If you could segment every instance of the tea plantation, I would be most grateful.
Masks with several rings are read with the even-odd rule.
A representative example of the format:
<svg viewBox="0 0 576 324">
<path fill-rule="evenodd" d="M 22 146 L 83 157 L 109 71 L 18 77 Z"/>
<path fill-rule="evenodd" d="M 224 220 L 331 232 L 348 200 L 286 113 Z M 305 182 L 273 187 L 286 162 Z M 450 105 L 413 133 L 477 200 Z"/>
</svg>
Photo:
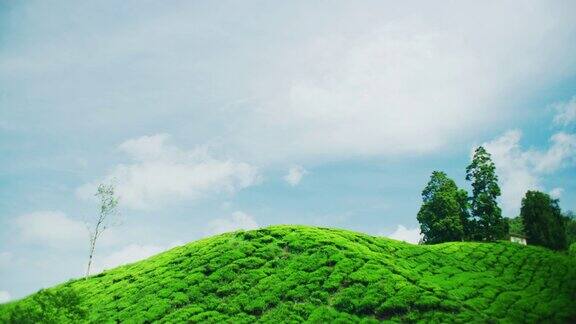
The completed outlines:
<svg viewBox="0 0 576 324">
<path fill-rule="evenodd" d="M 0 306 L 0 322 L 52 321 L 57 322 L 176 322 L 248 323 L 255 322 L 376 322 L 384 320 L 395 321 L 474 322 L 576 322 L 576 259 L 546 249 L 504 242 L 494 243 L 449 243 L 427 246 L 419 246 L 343 230 L 301 226 L 273 226 L 259 230 L 228 233 L 181 246 L 143 261 L 117 268 L 89 278 L 74 280 L 13 303 Z M 38 298 L 43 294 L 50 299 Z"/>
</svg>

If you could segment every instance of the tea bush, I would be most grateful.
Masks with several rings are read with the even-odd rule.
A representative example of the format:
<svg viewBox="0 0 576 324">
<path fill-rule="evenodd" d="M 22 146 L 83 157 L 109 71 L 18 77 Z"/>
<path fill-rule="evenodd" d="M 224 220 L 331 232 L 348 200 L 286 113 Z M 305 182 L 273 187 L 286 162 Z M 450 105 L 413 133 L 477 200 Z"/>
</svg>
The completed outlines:
<svg viewBox="0 0 576 324">
<path fill-rule="evenodd" d="M 302 226 L 274 226 L 258 230 L 228 233 L 181 246 L 142 261 L 117 268 L 88 278 L 71 281 L 18 301 L 0 306 L 0 322 L 11 322 L 42 293 L 58 294 L 65 291 L 74 291 L 78 296 L 77 306 L 57 308 L 58 322 L 127 322 L 133 323 L 162 322 L 167 323 L 188 321 L 215 323 L 290 322 L 336 323 L 392 321 L 477 322 L 567 322 L 576 320 L 576 259 L 567 255 L 537 247 L 525 246 L 507 242 L 488 243 L 458 242 L 420 246 L 343 230 Z"/>
</svg>

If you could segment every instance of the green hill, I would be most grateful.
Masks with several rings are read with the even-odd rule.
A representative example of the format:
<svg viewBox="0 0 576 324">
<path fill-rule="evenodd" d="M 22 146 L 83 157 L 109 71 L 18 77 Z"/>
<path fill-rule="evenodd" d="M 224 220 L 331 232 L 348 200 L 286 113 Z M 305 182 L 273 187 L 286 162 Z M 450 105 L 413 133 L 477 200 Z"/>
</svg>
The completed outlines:
<svg viewBox="0 0 576 324">
<path fill-rule="evenodd" d="M 567 322 L 576 320 L 576 260 L 567 256 L 541 248 L 518 245 L 506 242 L 492 243 L 450 243 L 428 246 L 419 246 L 343 230 L 301 226 L 274 226 L 258 230 L 228 233 L 181 246 L 142 261 L 110 270 L 85 280 L 74 280 L 18 301 L 0 307 L 0 322 L 24 321 L 37 315 L 60 322 L 65 318 L 76 322 L 81 316 L 92 322 L 220 322 L 335 322 L 418 321 L 431 321 L 491 322 L 499 320 L 518 322 Z"/>
</svg>

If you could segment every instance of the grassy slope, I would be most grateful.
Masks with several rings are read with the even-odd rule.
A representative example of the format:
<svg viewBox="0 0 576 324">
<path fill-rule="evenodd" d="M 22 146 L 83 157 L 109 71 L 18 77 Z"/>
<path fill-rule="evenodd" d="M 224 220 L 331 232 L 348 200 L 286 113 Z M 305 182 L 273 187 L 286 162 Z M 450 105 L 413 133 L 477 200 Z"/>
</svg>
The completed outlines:
<svg viewBox="0 0 576 324">
<path fill-rule="evenodd" d="M 373 237 L 349 231 L 301 226 L 275 226 L 259 230 L 224 234 L 176 248 L 143 261 L 117 268 L 85 280 L 75 280 L 56 287 L 54 291 L 71 287 L 79 293 L 91 321 L 117 320 L 135 322 L 153 321 L 172 322 L 185 320 L 214 322 L 297 321 L 327 322 L 336 319 L 351 321 L 391 319 L 395 320 L 484 321 L 494 319 L 536 322 L 576 320 L 576 259 L 540 248 L 522 246 L 509 243 L 450 243 L 431 246 L 416 246 L 384 238 Z M 30 298 L 0 307 L 0 320 L 15 305 L 26 303 Z"/>
</svg>

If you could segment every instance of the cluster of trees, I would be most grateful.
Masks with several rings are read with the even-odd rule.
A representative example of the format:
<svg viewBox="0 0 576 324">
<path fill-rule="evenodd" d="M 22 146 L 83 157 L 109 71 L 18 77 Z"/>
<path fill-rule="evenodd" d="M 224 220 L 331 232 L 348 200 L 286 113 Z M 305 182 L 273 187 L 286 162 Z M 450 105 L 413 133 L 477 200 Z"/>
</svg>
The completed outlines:
<svg viewBox="0 0 576 324">
<path fill-rule="evenodd" d="M 522 202 L 520 217 L 510 220 L 502 217 L 502 213 L 496 199 L 501 195 L 495 166 L 489 153 L 482 147 L 478 147 L 475 151 L 471 162 L 466 169 L 466 180 L 471 182 L 472 196 L 468 195 L 467 191 L 459 188 L 454 181 L 441 171 L 434 171 L 428 183 L 422 193 L 423 203 L 417 215 L 423 237 L 423 243 L 432 244 L 451 241 L 493 241 L 503 239 L 507 239 L 510 233 L 520 234 L 526 237 L 529 244 L 544 246 L 556 250 L 563 250 L 576 240 L 576 221 L 573 216 L 563 216 L 557 199 L 552 199 L 548 194 L 537 191 L 528 191 Z"/>
<path fill-rule="evenodd" d="M 522 201 L 522 205 L 520 213 L 520 217 L 528 243 L 547 247 L 557 250 L 562 250 L 567 248 L 567 242 L 565 232 L 565 225 L 557 199 L 552 199 L 548 194 L 537 191 L 528 191 Z"/>
<path fill-rule="evenodd" d="M 509 220 L 511 234 L 526 236 L 528 244 L 540 245 L 555 250 L 564 250 L 570 247 L 571 253 L 576 252 L 576 215 L 572 212 L 562 213 L 560 208 L 558 199 L 554 199 L 545 193 L 537 191 L 528 191 L 522 201 L 520 216 Z"/>
<path fill-rule="evenodd" d="M 492 241 L 505 238 L 508 233 L 508 224 L 502 216 L 496 200 L 501 193 L 498 183 L 495 166 L 489 153 L 482 147 L 478 147 L 475 151 L 471 164 L 466 168 L 466 180 L 471 181 L 472 189 L 472 194 L 470 198 L 466 190 L 458 188 L 455 182 L 442 171 L 434 171 L 428 183 L 422 193 L 423 203 L 417 216 L 424 242 L 431 244 L 452 241 L 464 241 L 479 240 Z"/>
</svg>

